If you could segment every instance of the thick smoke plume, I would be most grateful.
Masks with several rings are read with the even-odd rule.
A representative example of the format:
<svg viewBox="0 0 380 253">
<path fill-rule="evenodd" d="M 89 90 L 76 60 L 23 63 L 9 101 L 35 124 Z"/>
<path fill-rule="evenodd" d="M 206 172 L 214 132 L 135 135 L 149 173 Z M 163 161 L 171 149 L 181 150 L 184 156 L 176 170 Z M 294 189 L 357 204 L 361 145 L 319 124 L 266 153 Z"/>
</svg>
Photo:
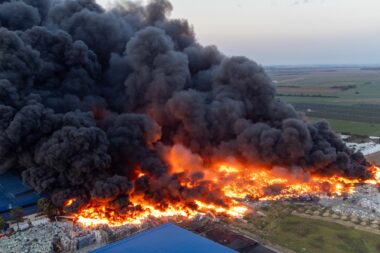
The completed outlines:
<svg viewBox="0 0 380 253">
<path fill-rule="evenodd" d="M 364 178 L 368 177 L 367 163 L 363 155 L 350 150 L 325 122 L 311 124 L 304 121 L 290 105 L 275 97 L 275 90 L 262 67 L 245 57 L 226 57 L 213 46 L 202 46 L 196 41 L 192 26 L 185 20 L 168 18 L 173 6 L 166 0 L 155 0 L 144 6 L 133 2 L 121 1 L 110 10 L 106 10 L 91 0 L 0 0 L 0 172 L 13 170 L 21 173 L 24 181 L 38 191 L 50 193 L 54 202 L 61 207 L 68 198 L 76 197 L 75 208 L 92 200 L 104 201 L 126 209 L 130 206 L 129 194 L 132 190 L 144 193 L 147 198 L 158 202 L 164 198 L 191 200 L 191 196 L 208 198 L 217 203 L 217 189 L 203 188 L 201 183 L 197 188 L 188 189 L 177 182 L 184 175 L 169 173 L 170 166 L 164 158 L 169 148 L 176 145 L 190 156 L 202 157 L 203 161 L 194 161 L 194 165 L 232 157 L 244 163 L 261 165 L 270 168 L 278 166 L 291 170 L 296 169 L 328 175 L 333 174 Z M 203 179 L 202 170 L 192 174 L 193 179 Z M 146 175 L 137 179 L 137 169 Z"/>
</svg>

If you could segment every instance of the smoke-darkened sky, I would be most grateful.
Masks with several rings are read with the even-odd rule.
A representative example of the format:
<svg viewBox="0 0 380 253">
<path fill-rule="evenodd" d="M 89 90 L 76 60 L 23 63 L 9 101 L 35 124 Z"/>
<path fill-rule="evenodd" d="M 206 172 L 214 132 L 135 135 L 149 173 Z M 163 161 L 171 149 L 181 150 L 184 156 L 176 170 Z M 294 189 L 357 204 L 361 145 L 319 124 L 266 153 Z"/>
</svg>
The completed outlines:
<svg viewBox="0 0 380 253">
<path fill-rule="evenodd" d="M 188 19 L 190 23 L 194 25 L 198 40 L 203 44 L 215 44 L 225 53 L 231 55 L 245 55 L 264 65 L 283 64 L 380 64 L 380 0 L 374 0 L 190 0 L 171 0 L 174 7 L 172 17 L 179 17 Z M 101 5 L 113 0 L 97 0 Z"/>
</svg>

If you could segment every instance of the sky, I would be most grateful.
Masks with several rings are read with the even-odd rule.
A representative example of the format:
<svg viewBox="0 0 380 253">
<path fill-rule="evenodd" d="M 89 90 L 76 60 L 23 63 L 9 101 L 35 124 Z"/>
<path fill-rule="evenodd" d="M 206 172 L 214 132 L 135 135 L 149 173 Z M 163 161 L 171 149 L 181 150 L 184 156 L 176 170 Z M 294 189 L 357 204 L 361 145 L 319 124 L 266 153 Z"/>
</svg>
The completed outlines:
<svg viewBox="0 0 380 253">
<path fill-rule="evenodd" d="M 380 65 L 380 0 L 170 0 L 174 8 L 171 17 L 176 18 L 185 18 L 193 25 L 198 41 L 204 45 L 216 45 L 225 55 L 243 55 L 263 65 L 292 65 L 315 64 L 373 64 Z M 105 5 L 113 0 L 97 0 L 100 4 Z"/>
</svg>

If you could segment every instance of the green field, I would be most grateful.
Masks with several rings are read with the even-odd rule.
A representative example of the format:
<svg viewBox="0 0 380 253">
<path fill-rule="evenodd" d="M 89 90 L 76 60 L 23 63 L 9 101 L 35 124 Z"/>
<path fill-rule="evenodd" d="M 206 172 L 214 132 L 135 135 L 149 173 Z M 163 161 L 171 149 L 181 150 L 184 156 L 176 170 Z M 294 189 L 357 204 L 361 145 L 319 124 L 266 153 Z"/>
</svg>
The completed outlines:
<svg viewBox="0 0 380 253">
<path fill-rule="evenodd" d="M 376 124 L 359 122 L 340 120 L 334 119 L 324 119 L 328 121 L 332 129 L 337 132 L 347 134 L 355 135 L 376 136 L 380 136 L 380 124 Z M 312 118 L 311 121 L 317 121 L 321 119 L 318 119 Z"/>
<path fill-rule="evenodd" d="M 289 103 L 294 105 L 297 109 L 309 118 L 326 119 L 335 131 L 343 133 L 361 135 L 371 135 L 380 136 L 380 128 L 379 117 L 376 111 L 379 111 L 380 99 L 380 70 L 370 70 L 365 68 L 355 67 L 288 67 L 270 67 L 266 69 L 273 82 L 276 87 L 279 97 Z M 369 110 L 355 111 L 354 106 L 372 106 Z M 298 108 L 303 105 L 313 109 L 307 110 Z M 330 104 L 330 108 L 327 109 L 317 106 Z M 350 87 L 346 89 L 341 89 L 341 87 Z M 347 108 L 347 110 L 342 110 L 342 107 Z"/>
<path fill-rule="evenodd" d="M 297 216 L 291 213 L 295 210 L 302 212 L 306 210 L 314 211 L 321 208 L 311 203 L 299 205 L 294 203 L 281 201 L 272 203 L 268 206 L 256 207 L 255 211 L 244 218 L 246 222 L 243 223 L 238 221 L 233 222 L 233 226 L 248 236 L 255 237 L 276 248 L 281 247 L 292 250 L 297 253 L 376 253 L 380 252 L 380 235 L 341 225 L 336 223 Z"/>
<path fill-rule="evenodd" d="M 286 95 L 297 95 L 289 97 L 284 95 L 283 99 L 291 103 L 324 103 L 341 105 L 366 104 L 380 104 L 380 71 L 366 70 L 359 68 L 350 67 L 344 68 L 335 67 L 327 68 L 287 68 L 268 68 L 267 71 L 277 87 L 278 93 Z M 348 85 L 355 85 L 355 88 L 343 91 L 338 89 L 333 92 L 330 89 L 335 86 L 345 86 Z M 312 87 L 316 88 L 321 91 L 308 94 L 304 89 L 308 90 Z M 281 91 L 287 86 L 295 86 L 292 92 Z M 311 94 L 319 94 L 323 97 L 307 97 Z M 325 98 L 322 96 L 335 96 L 332 98 Z"/>
<path fill-rule="evenodd" d="M 274 243 L 286 247 L 295 251 L 295 252 L 320 253 L 376 253 L 380 252 L 380 236 L 378 235 L 353 229 L 348 229 L 343 226 L 338 224 L 304 218 L 293 216 L 289 216 L 277 221 L 277 225 L 268 236 L 268 239 Z"/>
</svg>

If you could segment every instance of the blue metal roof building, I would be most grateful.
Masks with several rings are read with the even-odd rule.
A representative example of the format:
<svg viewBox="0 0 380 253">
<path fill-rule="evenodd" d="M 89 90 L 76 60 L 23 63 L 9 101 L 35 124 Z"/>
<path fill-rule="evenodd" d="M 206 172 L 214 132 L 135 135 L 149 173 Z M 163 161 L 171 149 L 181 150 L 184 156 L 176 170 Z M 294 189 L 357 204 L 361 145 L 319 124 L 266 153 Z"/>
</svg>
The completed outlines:
<svg viewBox="0 0 380 253">
<path fill-rule="evenodd" d="M 13 208 L 18 207 L 22 207 L 24 215 L 35 213 L 37 210 L 37 202 L 40 197 L 37 193 L 30 188 L 24 185 L 20 177 L 7 172 L 7 173 L 0 175 L 0 215 L 6 219 L 9 219 L 10 217 L 9 211 Z"/>
<path fill-rule="evenodd" d="M 133 253 L 237 253 L 235 251 L 212 241 L 201 236 L 195 234 L 170 223 L 167 223 L 157 227 L 129 237 L 90 252 L 91 253 L 126 253 L 124 252 Z"/>
</svg>

